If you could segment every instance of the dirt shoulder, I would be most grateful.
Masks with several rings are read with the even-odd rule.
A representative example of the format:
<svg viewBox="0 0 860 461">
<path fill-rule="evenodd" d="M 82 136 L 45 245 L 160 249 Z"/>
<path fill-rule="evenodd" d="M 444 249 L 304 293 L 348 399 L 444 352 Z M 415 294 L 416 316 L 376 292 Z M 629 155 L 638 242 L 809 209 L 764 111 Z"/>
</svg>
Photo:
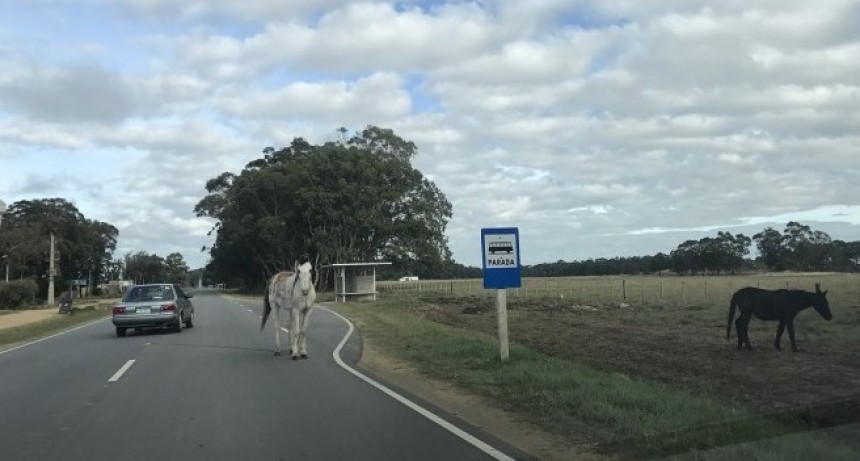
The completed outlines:
<svg viewBox="0 0 860 461">
<path fill-rule="evenodd" d="M 49 309 L 23 310 L 0 314 L 0 329 L 10 328 L 37 322 L 51 317 L 60 315 L 55 308 L 47 308 Z"/>
</svg>

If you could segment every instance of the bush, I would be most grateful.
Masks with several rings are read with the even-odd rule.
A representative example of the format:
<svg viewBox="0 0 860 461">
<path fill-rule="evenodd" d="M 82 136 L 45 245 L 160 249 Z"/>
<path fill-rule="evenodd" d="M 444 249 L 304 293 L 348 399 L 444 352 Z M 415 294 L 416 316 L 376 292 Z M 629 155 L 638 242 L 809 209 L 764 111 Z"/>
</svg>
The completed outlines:
<svg viewBox="0 0 860 461">
<path fill-rule="evenodd" d="M 17 309 L 27 304 L 34 304 L 37 290 L 37 285 L 35 281 L 31 279 L 23 279 L 9 282 L 0 282 L 0 308 L 9 309 Z"/>
</svg>

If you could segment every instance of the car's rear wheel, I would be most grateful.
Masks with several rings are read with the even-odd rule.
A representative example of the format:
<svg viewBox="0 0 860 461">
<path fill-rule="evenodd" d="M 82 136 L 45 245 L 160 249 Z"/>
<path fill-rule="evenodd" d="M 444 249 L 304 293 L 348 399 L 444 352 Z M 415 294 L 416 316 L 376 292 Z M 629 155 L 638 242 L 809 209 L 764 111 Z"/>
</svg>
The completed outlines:
<svg viewBox="0 0 860 461">
<path fill-rule="evenodd" d="M 193 328 L 193 321 L 194 313 L 192 312 L 189 316 L 185 322 L 185 327 L 188 328 Z"/>
<path fill-rule="evenodd" d="M 177 333 L 182 331 L 182 323 L 183 323 L 182 319 L 182 315 L 181 312 L 177 320 L 176 324 L 174 324 L 173 329 Z"/>
<path fill-rule="evenodd" d="M 124 337 L 126 334 L 126 328 L 122 327 L 116 327 L 116 335 L 119 337 Z"/>
</svg>

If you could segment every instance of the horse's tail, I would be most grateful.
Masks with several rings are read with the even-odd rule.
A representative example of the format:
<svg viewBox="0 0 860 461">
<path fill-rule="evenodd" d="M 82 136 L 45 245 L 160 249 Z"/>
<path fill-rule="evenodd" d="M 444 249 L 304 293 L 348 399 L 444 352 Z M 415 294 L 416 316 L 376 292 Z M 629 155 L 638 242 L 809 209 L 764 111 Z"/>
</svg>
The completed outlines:
<svg viewBox="0 0 860 461">
<path fill-rule="evenodd" d="M 737 294 L 732 296 L 730 303 L 728 318 L 726 336 L 727 341 L 730 337 L 732 325 L 735 315 L 738 303 L 736 298 Z"/>
<path fill-rule="evenodd" d="M 264 306 L 261 324 L 260 328 L 261 332 L 265 326 L 267 320 L 272 310 L 269 298 L 269 291 L 270 289 L 268 283 L 264 295 Z"/>
</svg>

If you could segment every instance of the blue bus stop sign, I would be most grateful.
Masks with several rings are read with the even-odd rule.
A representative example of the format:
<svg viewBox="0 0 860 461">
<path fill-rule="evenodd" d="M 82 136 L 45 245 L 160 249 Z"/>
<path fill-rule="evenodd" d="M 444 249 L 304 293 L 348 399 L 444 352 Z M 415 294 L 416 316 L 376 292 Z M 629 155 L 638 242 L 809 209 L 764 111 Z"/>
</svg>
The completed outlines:
<svg viewBox="0 0 860 461">
<path fill-rule="evenodd" d="M 485 289 L 519 288 L 521 284 L 521 273 L 518 228 L 483 228 L 481 232 L 483 271 L 483 285 Z"/>
</svg>

